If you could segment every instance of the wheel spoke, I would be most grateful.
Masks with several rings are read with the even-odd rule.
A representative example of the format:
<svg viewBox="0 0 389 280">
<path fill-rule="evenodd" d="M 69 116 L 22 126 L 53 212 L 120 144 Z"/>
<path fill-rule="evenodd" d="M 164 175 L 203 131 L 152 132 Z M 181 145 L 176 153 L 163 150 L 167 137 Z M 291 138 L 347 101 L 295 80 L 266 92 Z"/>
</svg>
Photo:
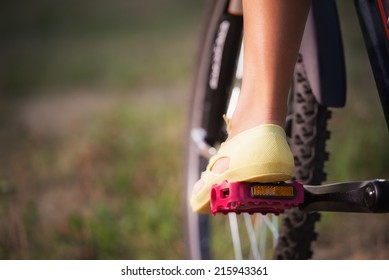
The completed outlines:
<svg viewBox="0 0 389 280">
<path fill-rule="evenodd" d="M 252 222 L 251 217 L 248 213 L 244 213 L 243 215 L 246 227 L 247 232 L 249 237 L 250 247 L 250 249 L 253 259 L 261 259 L 261 256 L 258 249 L 258 245 L 254 228 Z"/>
<path fill-rule="evenodd" d="M 237 218 L 237 214 L 232 212 L 228 214 L 231 231 L 231 233 L 233 244 L 235 256 L 235 259 L 239 260 L 243 260 L 241 245 L 239 232 L 239 228 Z"/>
</svg>

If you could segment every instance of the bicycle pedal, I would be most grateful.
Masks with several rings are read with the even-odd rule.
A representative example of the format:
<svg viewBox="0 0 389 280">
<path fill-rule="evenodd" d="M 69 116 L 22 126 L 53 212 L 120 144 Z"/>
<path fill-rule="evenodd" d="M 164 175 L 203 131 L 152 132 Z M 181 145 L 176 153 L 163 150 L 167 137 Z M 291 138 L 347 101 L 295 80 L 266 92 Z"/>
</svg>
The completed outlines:
<svg viewBox="0 0 389 280">
<path fill-rule="evenodd" d="M 283 213 L 285 210 L 303 203 L 304 199 L 304 189 L 302 184 L 296 181 L 293 181 L 289 183 L 284 182 L 276 183 L 260 183 L 238 182 L 231 183 L 224 181 L 219 185 L 214 185 L 211 190 L 211 198 L 210 200 L 212 215 L 216 215 L 216 213 L 221 213 L 226 214 L 232 212 L 239 214 L 242 213 L 250 213 L 248 214 L 260 213 L 265 214 L 272 213 L 277 215 Z"/>
</svg>

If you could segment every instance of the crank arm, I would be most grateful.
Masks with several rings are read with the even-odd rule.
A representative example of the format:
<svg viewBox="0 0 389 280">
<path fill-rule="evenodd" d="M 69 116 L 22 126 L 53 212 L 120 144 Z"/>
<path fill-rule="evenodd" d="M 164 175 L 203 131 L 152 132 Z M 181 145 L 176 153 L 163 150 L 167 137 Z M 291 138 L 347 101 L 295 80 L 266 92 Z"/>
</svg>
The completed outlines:
<svg viewBox="0 0 389 280">
<path fill-rule="evenodd" d="M 339 212 L 353 212 L 376 213 L 389 213 L 389 182 L 382 179 L 373 180 L 358 182 L 348 182 L 314 186 L 304 185 L 304 202 L 298 207 L 305 212 L 318 212 L 322 211 Z"/>
<path fill-rule="evenodd" d="M 212 214 L 221 213 L 226 214 L 232 212 L 239 213 L 260 213 L 265 214 L 272 213 L 277 215 L 282 213 L 287 209 L 298 206 L 303 212 L 353 212 L 376 213 L 389 213 L 389 182 L 382 179 L 376 179 L 367 181 L 337 183 L 317 186 L 303 185 L 296 181 L 276 183 L 259 183 L 237 182 L 230 183 L 226 181 L 219 185 L 214 185 L 211 190 L 211 197 L 210 201 Z"/>
</svg>

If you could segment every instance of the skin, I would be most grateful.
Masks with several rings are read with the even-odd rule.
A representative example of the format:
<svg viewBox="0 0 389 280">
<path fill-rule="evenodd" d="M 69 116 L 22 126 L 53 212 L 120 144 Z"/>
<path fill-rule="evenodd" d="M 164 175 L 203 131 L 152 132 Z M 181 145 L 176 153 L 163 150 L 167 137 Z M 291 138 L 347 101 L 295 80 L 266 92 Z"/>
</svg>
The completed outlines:
<svg viewBox="0 0 389 280">
<path fill-rule="evenodd" d="M 242 87 L 238 103 L 230 123 L 229 139 L 243 131 L 262 124 L 276 124 L 283 127 L 287 112 L 287 99 L 294 68 L 311 2 L 311 0 L 243 0 L 244 32 L 244 54 Z M 229 159 L 224 158 L 217 161 L 211 171 L 221 173 L 228 169 Z M 195 190 L 204 186 L 200 179 L 195 186 Z"/>
</svg>

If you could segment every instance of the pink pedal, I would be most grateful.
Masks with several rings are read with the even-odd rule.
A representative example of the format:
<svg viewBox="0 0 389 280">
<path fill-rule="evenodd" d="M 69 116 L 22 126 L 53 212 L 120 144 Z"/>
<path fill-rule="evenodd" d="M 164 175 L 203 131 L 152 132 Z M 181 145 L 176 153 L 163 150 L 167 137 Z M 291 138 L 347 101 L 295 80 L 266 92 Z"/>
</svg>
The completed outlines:
<svg viewBox="0 0 389 280">
<path fill-rule="evenodd" d="M 229 183 L 225 181 L 218 185 L 214 185 L 211 190 L 211 199 L 210 199 L 212 214 L 221 213 L 226 214 L 230 212 L 234 212 L 238 214 L 245 212 L 250 214 L 257 213 L 267 214 L 272 213 L 277 215 L 283 213 L 285 210 L 302 203 L 304 200 L 304 189 L 302 184 L 296 181 L 289 183 L 257 183 L 239 182 Z"/>
</svg>

